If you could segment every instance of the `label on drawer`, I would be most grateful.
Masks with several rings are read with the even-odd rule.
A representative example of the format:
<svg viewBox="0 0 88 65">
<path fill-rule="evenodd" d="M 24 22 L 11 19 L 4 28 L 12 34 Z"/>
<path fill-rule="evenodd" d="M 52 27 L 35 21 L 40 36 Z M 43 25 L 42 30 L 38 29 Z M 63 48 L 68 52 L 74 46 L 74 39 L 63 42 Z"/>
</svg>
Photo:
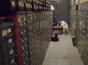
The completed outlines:
<svg viewBox="0 0 88 65">
<path fill-rule="evenodd" d="M 12 6 L 15 6 L 15 1 L 11 1 Z"/>
<path fill-rule="evenodd" d="M 31 16 L 31 21 L 33 19 Z"/>
<path fill-rule="evenodd" d="M 8 43 L 12 43 L 12 39 L 10 38 L 8 41 Z"/>
<path fill-rule="evenodd" d="M 20 23 L 20 27 L 21 26 L 24 24 Z"/>
<path fill-rule="evenodd" d="M 36 18 L 37 18 L 36 14 L 35 17 Z"/>
<path fill-rule="evenodd" d="M 19 7 L 23 7 L 24 5 L 22 1 L 18 1 Z"/>
<path fill-rule="evenodd" d="M 25 49 L 23 45 L 22 49 L 24 50 Z"/>
<path fill-rule="evenodd" d="M 14 59 L 12 59 L 11 62 L 12 65 L 14 63 Z"/>
<path fill-rule="evenodd" d="M 9 34 L 11 32 L 11 28 L 8 28 L 7 31 Z"/>
<path fill-rule="evenodd" d="M 13 48 L 10 52 L 10 55 L 14 54 L 13 53 Z"/>
<path fill-rule="evenodd" d="M 23 38 L 22 41 L 21 39 L 22 43 L 24 42 Z"/>
<path fill-rule="evenodd" d="M 23 35 L 23 32 L 21 32 L 21 35 Z"/>
<path fill-rule="evenodd" d="M 7 30 L 2 30 L 2 36 L 6 36 L 7 34 Z"/>
<path fill-rule="evenodd" d="M 18 17 L 18 21 L 20 24 L 22 16 L 20 14 Z"/>
<path fill-rule="evenodd" d="M 24 21 L 26 21 L 26 16 L 24 14 L 23 17 Z"/>
<path fill-rule="evenodd" d="M 26 40 L 27 40 L 26 36 L 25 39 Z"/>
</svg>

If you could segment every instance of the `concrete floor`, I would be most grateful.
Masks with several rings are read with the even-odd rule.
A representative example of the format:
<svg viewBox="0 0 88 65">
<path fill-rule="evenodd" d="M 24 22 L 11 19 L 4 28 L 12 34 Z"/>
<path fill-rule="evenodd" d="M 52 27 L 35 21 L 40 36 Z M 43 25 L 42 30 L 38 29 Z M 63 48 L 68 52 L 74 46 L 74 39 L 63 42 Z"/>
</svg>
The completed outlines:
<svg viewBox="0 0 88 65">
<path fill-rule="evenodd" d="M 76 47 L 74 47 L 72 43 L 71 36 L 69 35 L 59 35 L 59 37 L 60 41 L 58 42 L 50 42 L 50 44 L 46 54 L 45 59 L 42 65 L 83 65 L 83 63 L 80 57 L 80 55 Z"/>
</svg>

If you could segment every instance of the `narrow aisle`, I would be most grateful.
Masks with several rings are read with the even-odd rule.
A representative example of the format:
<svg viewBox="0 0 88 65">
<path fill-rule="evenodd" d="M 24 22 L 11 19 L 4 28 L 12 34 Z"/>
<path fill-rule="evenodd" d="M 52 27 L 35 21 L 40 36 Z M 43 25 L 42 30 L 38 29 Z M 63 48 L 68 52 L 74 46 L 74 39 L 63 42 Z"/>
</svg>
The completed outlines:
<svg viewBox="0 0 88 65">
<path fill-rule="evenodd" d="M 47 55 L 46 53 L 45 59 L 42 65 L 83 65 L 83 63 L 78 52 L 77 48 L 75 47 L 73 47 L 72 40 L 71 41 L 71 36 L 69 35 L 59 35 L 59 37 L 60 41 L 58 42 L 51 42 L 47 51 Z"/>
</svg>

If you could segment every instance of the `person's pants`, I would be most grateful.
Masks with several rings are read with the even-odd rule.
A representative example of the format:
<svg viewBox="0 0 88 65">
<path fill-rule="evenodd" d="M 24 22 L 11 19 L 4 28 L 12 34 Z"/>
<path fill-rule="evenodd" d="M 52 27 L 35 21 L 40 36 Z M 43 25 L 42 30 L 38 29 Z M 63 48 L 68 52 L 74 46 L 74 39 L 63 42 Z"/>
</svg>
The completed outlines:
<svg viewBox="0 0 88 65">
<path fill-rule="evenodd" d="M 63 28 L 63 33 L 68 33 L 68 29 L 69 30 L 67 26 L 66 26 L 64 27 Z"/>
</svg>

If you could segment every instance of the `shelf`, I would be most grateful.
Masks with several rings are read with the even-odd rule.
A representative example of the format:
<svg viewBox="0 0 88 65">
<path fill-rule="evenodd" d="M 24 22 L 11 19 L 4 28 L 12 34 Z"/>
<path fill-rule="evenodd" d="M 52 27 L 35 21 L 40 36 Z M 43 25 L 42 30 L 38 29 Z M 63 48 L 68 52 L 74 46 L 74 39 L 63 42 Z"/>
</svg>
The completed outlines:
<svg viewBox="0 0 88 65">
<path fill-rule="evenodd" d="M 49 10 L 50 9 L 49 5 L 50 7 L 50 3 L 48 2 L 45 1 L 47 0 L 32 0 L 34 1 L 30 0 L 24 0 L 26 1 L 20 0 L 2 0 L 4 1 L 1 0 L 0 3 L 0 9 L 1 7 L 0 14 L 1 16 L 8 15 L 15 12 L 24 11 L 31 11 L 36 10 L 40 11 L 38 10 L 42 11 L 40 10 L 46 11 L 44 10 Z M 4 4 L 5 4 L 5 5 L 4 6 Z"/>
</svg>

